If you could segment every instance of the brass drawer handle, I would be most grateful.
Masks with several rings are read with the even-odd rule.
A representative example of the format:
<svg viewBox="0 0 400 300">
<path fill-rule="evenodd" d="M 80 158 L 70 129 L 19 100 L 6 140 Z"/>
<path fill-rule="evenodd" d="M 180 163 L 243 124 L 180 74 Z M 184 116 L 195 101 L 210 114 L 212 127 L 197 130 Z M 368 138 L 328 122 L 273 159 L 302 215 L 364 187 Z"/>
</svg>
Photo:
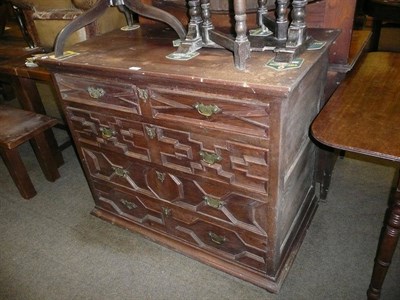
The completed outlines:
<svg viewBox="0 0 400 300">
<path fill-rule="evenodd" d="M 203 199 L 208 206 L 218 209 L 222 208 L 225 204 L 225 202 L 219 200 L 208 196 L 203 196 Z"/>
<path fill-rule="evenodd" d="M 218 106 L 214 105 L 206 105 L 202 103 L 196 103 L 194 106 L 194 108 L 196 108 L 199 114 L 200 114 L 207 117 L 213 116 L 212 115 L 220 112 L 221 110 Z"/>
<path fill-rule="evenodd" d="M 220 245 L 224 244 L 227 240 L 227 238 L 223 236 L 218 235 L 210 231 L 208 234 L 212 242 L 213 242 L 218 245 Z"/>
<path fill-rule="evenodd" d="M 109 139 L 115 136 L 116 134 L 116 132 L 110 128 L 104 127 L 100 127 L 99 129 L 103 138 L 105 139 Z"/>
<path fill-rule="evenodd" d="M 115 174 L 120 177 L 125 177 L 129 172 L 126 170 L 122 168 L 118 167 L 112 167 L 114 171 Z"/>
<path fill-rule="evenodd" d="M 124 199 L 121 199 L 120 202 L 130 210 L 137 208 L 137 205 L 132 202 L 130 202 Z"/>
<path fill-rule="evenodd" d="M 88 87 L 87 90 L 91 98 L 98 99 L 104 96 L 105 94 L 105 90 L 101 88 L 92 87 Z"/>
<path fill-rule="evenodd" d="M 199 153 L 203 161 L 210 165 L 211 165 L 222 160 L 222 157 L 217 154 L 213 153 L 211 153 L 204 151 L 200 151 Z"/>
</svg>

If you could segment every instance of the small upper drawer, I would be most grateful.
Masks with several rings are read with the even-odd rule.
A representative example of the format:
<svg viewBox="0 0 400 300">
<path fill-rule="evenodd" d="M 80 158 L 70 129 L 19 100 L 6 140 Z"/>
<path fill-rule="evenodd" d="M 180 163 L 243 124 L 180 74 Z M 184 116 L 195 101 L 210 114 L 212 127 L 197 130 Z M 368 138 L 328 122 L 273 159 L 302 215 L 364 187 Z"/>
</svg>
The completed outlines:
<svg viewBox="0 0 400 300">
<path fill-rule="evenodd" d="M 89 104 L 102 107 L 108 109 L 114 109 L 121 110 L 140 115 L 142 114 L 139 103 L 139 99 L 144 98 L 147 91 L 139 88 L 132 84 L 96 78 L 87 77 L 83 78 L 75 75 L 63 74 L 55 74 L 61 97 L 64 100 Z"/>
<path fill-rule="evenodd" d="M 220 129 L 226 131 L 233 131 L 263 137 L 269 137 L 270 119 L 270 105 L 267 103 L 262 103 L 255 99 L 242 99 L 241 96 L 233 94 L 228 96 L 218 92 L 214 93 L 175 87 L 165 87 L 149 85 L 148 89 L 149 103 L 151 107 L 152 118 L 173 121 L 189 122 L 195 126 L 205 126 Z"/>
</svg>

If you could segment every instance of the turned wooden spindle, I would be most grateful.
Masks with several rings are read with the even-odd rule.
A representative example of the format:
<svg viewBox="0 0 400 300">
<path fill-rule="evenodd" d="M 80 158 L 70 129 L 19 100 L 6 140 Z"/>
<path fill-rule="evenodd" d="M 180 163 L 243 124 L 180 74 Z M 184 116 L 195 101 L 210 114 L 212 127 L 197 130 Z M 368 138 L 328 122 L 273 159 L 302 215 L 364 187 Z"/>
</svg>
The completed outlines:
<svg viewBox="0 0 400 300">
<path fill-rule="evenodd" d="M 246 0 L 234 0 L 235 25 L 236 37 L 234 44 L 234 50 L 233 48 L 235 62 L 235 66 L 240 70 L 245 70 L 246 66 L 246 61 L 250 54 L 250 43 L 247 36 L 247 26 L 246 21 L 247 17 L 246 12 Z"/>
<path fill-rule="evenodd" d="M 196 23 L 201 22 L 201 15 L 200 4 L 200 0 L 189 0 L 188 3 L 189 9 L 190 23 Z"/>
<path fill-rule="evenodd" d="M 376 300 L 380 298 L 383 283 L 387 273 L 400 236 L 400 176 L 399 178 L 397 187 L 392 204 L 388 211 L 388 217 L 382 233 L 380 244 L 378 248 L 374 266 L 373 273 L 367 294 L 369 300 Z"/>
<path fill-rule="evenodd" d="M 200 3 L 200 0 L 190 0 L 189 2 L 188 0 L 189 12 L 189 16 L 190 18 L 188 26 L 188 33 L 186 37 L 186 41 L 191 40 L 196 40 L 201 38 L 200 28 L 199 27 L 202 22 Z"/>
<path fill-rule="evenodd" d="M 235 18 L 236 24 L 235 22 L 236 40 L 238 42 L 244 42 L 248 40 L 247 35 L 247 29 L 246 18 L 247 20 L 246 11 L 246 0 L 235 0 L 234 3 L 234 8 Z"/>
<path fill-rule="evenodd" d="M 306 34 L 305 11 L 305 7 L 307 3 L 307 0 L 293 0 L 292 5 L 292 10 L 291 14 L 292 20 L 288 32 L 288 36 L 287 47 L 298 47 L 306 42 Z"/>
<path fill-rule="evenodd" d="M 210 39 L 209 34 L 209 30 L 215 29 L 214 28 L 211 19 L 210 0 L 201 0 L 201 4 L 202 20 L 203 21 L 202 26 L 203 37 L 203 41 L 206 45 L 213 44 L 214 44 Z"/>
<path fill-rule="evenodd" d="M 307 0 L 293 0 L 292 5 L 293 8 L 291 14 L 292 19 L 291 26 L 300 27 L 298 28 L 303 28 L 306 26 L 305 23 L 305 7 L 307 3 Z"/>
<path fill-rule="evenodd" d="M 201 0 L 202 17 L 203 21 L 203 28 L 207 28 L 208 29 L 213 28 L 213 25 L 211 21 L 210 1 L 211 0 Z"/>
<path fill-rule="evenodd" d="M 289 1 L 287 0 L 277 0 L 276 15 L 276 26 L 275 37 L 279 40 L 285 40 L 287 39 L 287 35 L 288 23 L 289 23 L 288 18 L 288 5 Z"/>
<path fill-rule="evenodd" d="M 263 16 L 267 13 L 267 0 L 258 0 L 257 20 L 258 25 L 262 28 L 264 29 L 265 27 L 263 20 Z"/>
</svg>

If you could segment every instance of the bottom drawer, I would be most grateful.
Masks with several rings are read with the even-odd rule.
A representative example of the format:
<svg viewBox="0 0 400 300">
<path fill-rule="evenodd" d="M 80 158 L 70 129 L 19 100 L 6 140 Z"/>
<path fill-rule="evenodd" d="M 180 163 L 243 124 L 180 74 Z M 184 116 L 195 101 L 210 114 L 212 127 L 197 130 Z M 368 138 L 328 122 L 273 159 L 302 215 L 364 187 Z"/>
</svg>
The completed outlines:
<svg viewBox="0 0 400 300">
<path fill-rule="evenodd" d="M 196 248 L 204 250 L 224 260 L 230 260 L 264 273 L 266 271 L 265 260 L 265 237 L 260 237 L 250 232 L 242 231 L 237 232 L 220 227 L 202 220 L 194 213 L 172 205 L 163 201 L 132 192 L 128 193 L 109 183 L 93 180 L 92 184 L 96 206 L 128 221 L 158 232 L 190 245 Z"/>
</svg>

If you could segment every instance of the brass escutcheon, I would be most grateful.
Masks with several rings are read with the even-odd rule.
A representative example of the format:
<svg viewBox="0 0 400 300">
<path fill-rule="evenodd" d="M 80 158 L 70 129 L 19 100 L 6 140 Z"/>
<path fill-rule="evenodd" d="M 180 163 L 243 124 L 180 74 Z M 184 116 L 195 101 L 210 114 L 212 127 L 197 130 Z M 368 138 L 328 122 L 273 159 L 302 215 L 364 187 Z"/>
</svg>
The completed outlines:
<svg viewBox="0 0 400 300">
<path fill-rule="evenodd" d="M 91 98 L 98 99 L 104 96 L 105 94 L 105 90 L 101 88 L 92 87 L 88 87 L 87 90 Z"/>
<path fill-rule="evenodd" d="M 156 128 L 149 126 L 145 126 L 145 130 L 147 135 L 148 135 L 150 139 L 154 139 L 156 136 Z"/>
<path fill-rule="evenodd" d="M 110 128 L 104 127 L 100 127 L 100 129 L 99 129 L 103 138 L 105 139 L 109 139 L 115 136 L 116 132 Z"/>
<path fill-rule="evenodd" d="M 218 209 L 222 208 L 225 204 L 225 202 L 218 200 L 218 199 L 207 196 L 203 196 L 203 199 L 208 206 Z"/>
<path fill-rule="evenodd" d="M 126 170 L 122 168 L 118 167 L 112 167 L 114 171 L 115 174 L 120 177 L 125 177 L 129 172 Z"/>
<path fill-rule="evenodd" d="M 138 96 L 141 100 L 146 101 L 148 100 L 149 96 L 148 90 L 146 89 L 137 88 Z"/>
<path fill-rule="evenodd" d="M 218 106 L 211 104 L 213 105 L 206 105 L 202 103 L 196 103 L 194 106 L 194 108 L 196 108 L 199 114 L 200 114 L 207 117 L 213 116 L 212 115 L 220 112 L 221 110 Z"/>
<path fill-rule="evenodd" d="M 213 242 L 218 245 L 221 245 L 227 241 L 227 238 L 223 236 L 218 235 L 210 231 L 208 234 L 212 242 Z"/>
<path fill-rule="evenodd" d="M 167 174 L 157 171 L 156 170 L 157 179 L 162 183 L 164 182 L 166 175 Z"/>
<path fill-rule="evenodd" d="M 222 160 L 222 157 L 217 154 L 213 153 L 211 153 L 204 151 L 200 151 L 199 153 L 203 161 L 211 165 Z"/>
<path fill-rule="evenodd" d="M 171 209 L 163 207 L 162 208 L 162 214 L 166 217 L 167 217 L 171 216 L 172 212 Z"/>
</svg>

